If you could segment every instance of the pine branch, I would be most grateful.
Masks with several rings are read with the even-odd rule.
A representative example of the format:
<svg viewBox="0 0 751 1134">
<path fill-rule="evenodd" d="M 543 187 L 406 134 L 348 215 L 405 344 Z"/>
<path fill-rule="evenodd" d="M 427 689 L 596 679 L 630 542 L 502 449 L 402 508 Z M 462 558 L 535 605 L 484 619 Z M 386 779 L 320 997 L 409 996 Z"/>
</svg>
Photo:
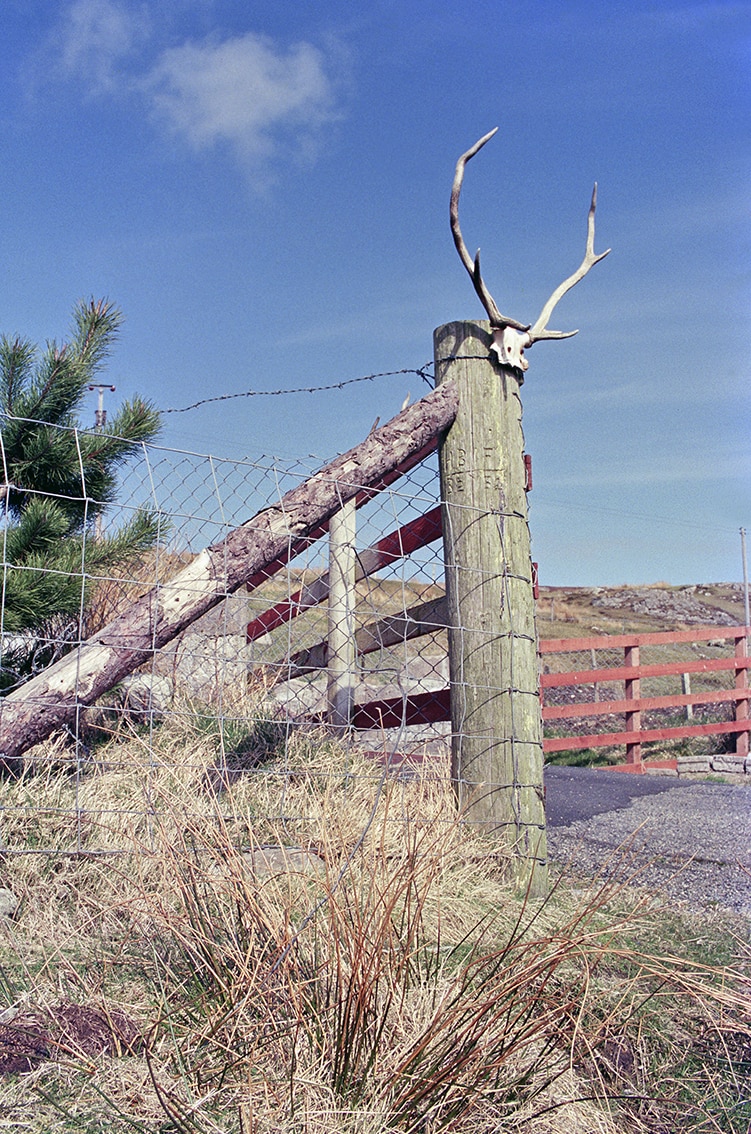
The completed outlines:
<svg viewBox="0 0 751 1134">
<path fill-rule="evenodd" d="M 169 520 L 156 511 L 144 508 L 138 510 L 129 521 L 112 534 L 93 541 L 89 538 L 86 545 L 86 574 L 94 574 L 103 570 L 122 569 L 144 552 L 149 550 L 165 538 L 171 528 Z"/>
<path fill-rule="evenodd" d="M 113 303 L 105 299 L 96 300 L 92 299 L 88 301 L 79 300 L 74 310 L 74 332 L 70 347 L 74 359 L 86 376 L 87 383 L 91 381 L 110 355 L 114 342 L 118 335 L 123 321 L 122 313 Z"/>
<path fill-rule="evenodd" d="M 69 346 L 60 347 L 50 341 L 41 356 L 33 345 L 19 338 L 0 338 L 0 422 L 2 426 L 2 497 L 7 518 L 2 575 L 4 605 L 0 630 L 29 638 L 16 646 L 21 661 L 35 657 L 49 654 L 47 638 L 60 639 L 53 651 L 64 650 L 79 632 L 79 623 L 100 577 L 125 570 L 127 565 L 162 539 L 167 526 L 157 513 L 143 508 L 113 534 L 95 540 L 91 523 L 117 496 L 117 469 L 134 456 L 140 443 L 152 440 L 159 431 L 161 417 L 153 405 L 137 397 L 125 403 L 104 430 L 93 432 L 77 429 L 77 414 L 88 388 L 108 357 L 123 321 L 119 310 L 106 300 L 77 303 Z M 6 682 L 0 665 L 0 687 Z"/>
<path fill-rule="evenodd" d="M 16 400 L 28 383 L 36 353 L 34 345 L 17 337 L 12 340 L 3 335 L 0 339 L 0 405 L 6 414 L 16 414 Z"/>
<path fill-rule="evenodd" d="M 161 430 L 161 418 L 158 410 L 150 403 L 136 396 L 133 400 L 123 403 L 117 413 L 100 432 L 81 434 L 80 444 L 85 469 L 99 465 L 111 467 L 125 462 L 134 456 L 134 447 L 140 443 L 154 440 Z"/>
<path fill-rule="evenodd" d="M 5 543 L 5 558 L 8 563 L 13 565 L 25 563 L 31 556 L 49 554 L 51 548 L 56 554 L 62 542 L 70 533 L 70 521 L 59 504 L 47 498 L 32 498 L 18 524 L 7 527 Z"/>
</svg>

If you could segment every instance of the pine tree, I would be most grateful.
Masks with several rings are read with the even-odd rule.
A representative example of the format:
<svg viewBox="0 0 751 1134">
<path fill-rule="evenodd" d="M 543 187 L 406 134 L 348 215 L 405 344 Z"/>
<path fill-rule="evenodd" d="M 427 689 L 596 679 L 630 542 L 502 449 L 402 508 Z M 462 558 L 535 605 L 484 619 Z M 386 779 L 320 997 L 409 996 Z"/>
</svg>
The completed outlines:
<svg viewBox="0 0 751 1134">
<path fill-rule="evenodd" d="M 0 688 L 14 685 L 64 651 L 81 634 L 82 620 L 94 588 L 94 578 L 125 564 L 157 542 L 160 531 L 159 516 L 143 508 L 113 534 L 95 536 L 96 520 L 116 498 L 118 470 L 138 453 L 137 443 L 154 439 L 161 425 L 158 410 L 139 397 L 124 403 L 103 429 L 81 432 L 78 414 L 89 388 L 105 364 L 120 329 L 122 313 L 106 300 L 77 303 L 70 342 L 60 347 L 50 341 L 43 352 L 25 339 L 0 337 L 0 418 L 2 531 L 2 584 Z"/>
</svg>

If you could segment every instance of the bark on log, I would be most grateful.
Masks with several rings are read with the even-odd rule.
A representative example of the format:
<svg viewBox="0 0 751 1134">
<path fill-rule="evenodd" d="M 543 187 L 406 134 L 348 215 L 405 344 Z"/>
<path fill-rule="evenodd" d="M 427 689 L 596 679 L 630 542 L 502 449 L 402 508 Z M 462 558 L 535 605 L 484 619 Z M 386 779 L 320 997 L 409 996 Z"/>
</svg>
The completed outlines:
<svg viewBox="0 0 751 1134">
<path fill-rule="evenodd" d="M 456 387 L 449 382 L 408 408 L 362 442 L 282 497 L 278 505 L 267 508 L 233 531 L 223 541 L 208 548 L 170 582 L 154 588 L 96 635 L 0 702 L 0 765 L 12 772 L 19 772 L 23 753 L 56 730 L 73 723 L 82 707 L 87 707 L 240 586 L 256 587 L 324 531 L 331 516 L 347 501 L 369 489 L 368 496 L 394 479 L 397 467 L 431 448 L 431 442 L 453 422 L 459 405 Z"/>
</svg>

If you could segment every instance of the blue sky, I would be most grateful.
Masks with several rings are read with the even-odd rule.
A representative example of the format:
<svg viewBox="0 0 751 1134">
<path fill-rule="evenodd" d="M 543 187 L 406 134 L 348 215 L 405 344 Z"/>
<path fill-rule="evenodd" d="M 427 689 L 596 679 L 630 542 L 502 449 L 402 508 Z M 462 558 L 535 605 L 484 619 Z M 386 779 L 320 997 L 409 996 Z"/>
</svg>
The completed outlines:
<svg viewBox="0 0 751 1134">
<path fill-rule="evenodd" d="M 461 220 L 468 246 L 483 245 L 483 273 L 502 311 L 531 323 L 554 286 L 581 261 L 591 183 L 599 181 L 596 249 L 614 252 L 562 301 L 552 325 L 581 330 L 576 339 L 535 344 L 523 393 L 527 445 L 534 458 L 535 487 L 530 499 L 534 554 L 544 583 L 693 582 L 741 578 L 739 526 L 751 526 L 749 438 L 749 143 L 751 132 L 751 2 L 372 0 L 362 7 L 343 0 L 59 0 L 3 0 L 0 17 L 4 64 L 0 76 L 1 197 L 0 329 L 39 341 L 64 338 L 75 299 L 107 295 L 124 310 L 126 324 L 106 377 L 118 386 L 110 402 L 140 392 L 168 410 L 214 395 L 333 383 L 377 372 L 419 367 L 431 358 L 433 328 L 447 321 L 484 316 L 449 237 L 448 199 L 456 158 L 496 124 L 500 133 L 467 168 Z M 378 415 L 384 420 L 425 389 L 412 374 L 313 395 L 237 399 L 165 416 L 163 444 L 223 456 L 327 457 L 360 441 Z"/>
</svg>

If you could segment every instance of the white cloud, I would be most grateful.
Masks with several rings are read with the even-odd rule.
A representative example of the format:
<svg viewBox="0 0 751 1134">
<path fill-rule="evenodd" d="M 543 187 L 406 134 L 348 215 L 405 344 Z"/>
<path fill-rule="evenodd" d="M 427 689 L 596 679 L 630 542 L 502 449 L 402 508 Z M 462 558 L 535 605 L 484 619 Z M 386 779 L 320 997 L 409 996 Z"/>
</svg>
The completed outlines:
<svg viewBox="0 0 751 1134">
<path fill-rule="evenodd" d="M 49 47 L 55 50 L 58 66 L 66 76 L 82 79 L 97 93 L 113 90 L 119 84 L 118 66 L 148 33 L 148 19 L 143 9 L 131 10 L 113 0 L 73 0 Z"/>
<path fill-rule="evenodd" d="M 158 25 L 150 19 L 146 4 L 127 0 L 70 0 L 36 58 L 36 84 L 44 86 L 51 79 L 75 80 L 87 95 L 141 99 L 157 123 L 198 153 L 223 144 L 259 186 L 268 179 L 270 161 L 284 150 L 308 157 L 315 152 L 322 127 L 338 118 L 333 73 L 341 71 L 342 53 L 339 44 L 329 43 L 327 53 L 307 41 L 286 47 L 266 36 L 252 32 L 221 38 L 216 35 L 202 41 L 187 40 L 170 47 L 163 46 L 168 18 Z"/>
<path fill-rule="evenodd" d="M 188 43 L 163 51 L 150 75 L 147 87 L 155 107 L 173 131 L 198 152 L 220 143 L 228 144 L 245 165 L 270 157 L 276 149 L 276 138 L 280 130 L 289 132 L 303 149 L 311 146 L 320 127 L 335 118 L 333 84 L 326 73 L 324 54 L 310 43 L 299 43 L 284 52 L 265 36 L 249 33 L 222 41 L 212 40 L 200 44 Z"/>
</svg>

